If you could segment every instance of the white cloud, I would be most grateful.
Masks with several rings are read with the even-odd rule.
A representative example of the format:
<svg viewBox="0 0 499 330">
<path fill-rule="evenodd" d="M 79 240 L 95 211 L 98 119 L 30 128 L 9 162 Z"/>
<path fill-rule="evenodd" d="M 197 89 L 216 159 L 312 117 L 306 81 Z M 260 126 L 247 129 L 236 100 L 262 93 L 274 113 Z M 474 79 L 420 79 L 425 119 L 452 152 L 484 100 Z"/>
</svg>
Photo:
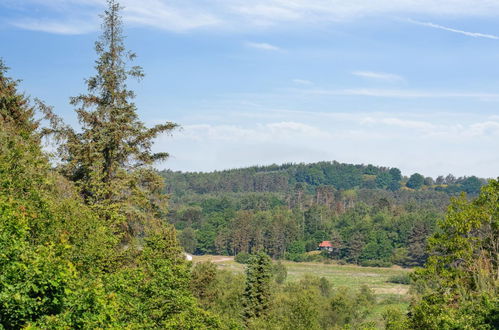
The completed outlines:
<svg viewBox="0 0 499 330">
<path fill-rule="evenodd" d="M 94 31 L 98 25 L 98 22 L 84 21 L 76 23 L 76 21 L 65 21 L 67 22 L 59 21 L 44 20 L 26 19 L 11 22 L 11 24 L 19 28 L 27 30 L 38 31 L 57 34 L 67 35 L 71 35 L 82 34 Z"/>
<path fill-rule="evenodd" d="M 415 129 L 429 131 L 433 130 L 437 128 L 437 126 L 429 122 L 423 121 L 411 120 L 396 118 L 374 118 L 370 116 L 365 118 L 360 122 L 363 124 L 381 124 L 399 127 L 402 128 Z"/>
<path fill-rule="evenodd" d="M 149 26 L 161 29 L 179 32 L 191 30 L 199 28 L 219 25 L 221 23 L 220 19 L 213 14 L 193 8 L 171 5 L 164 1 L 156 0 L 131 1 L 123 1 L 125 8 L 124 17 L 126 21 L 142 25 Z"/>
<path fill-rule="evenodd" d="M 365 71 L 353 71 L 352 74 L 359 77 L 370 79 L 392 82 L 404 81 L 403 77 L 399 75 L 381 72 Z"/>
<path fill-rule="evenodd" d="M 292 79 L 293 83 L 300 85 L 311 85 L 314 83 L 310 81 L 309 80 L 301 79 L 300 79 Z"/>
<path fill-rule="evenodd" d="M 487 121 L 483 122 L 475 123 L 471 125 L 470 124 L 469 131 L 465 132 L 469 135 L 474 136 L 499 136 L 499 121 Z"/>
<path fill-rule="evenodd" d="M 356 113 L 306 113 L 284 111 L 280 118 L 272 118 L 270 122 L 255 121 L 242 124 L 236 119 L 234 124 L 203 123 L 184 126 L 184 130 L 171 137 L 162 137 L 154 148 L 171 152 L 173 158 L 165 165 L 176 170 L 209 170 L 276 163 L 295 162 L 312 162 L 326 160 L 334 160 L 351 163 L 371 163 L 386 166 L 397 166 L 406 174 L 418 172 L 433 176 L 451 172 L 457 175 L 478 175 L 487 177 L 498 176 L 499 157 L 491 159 L 490 151 L 499 148 L 499 121 L 487 120 L 485 115 L 469 114 L 466 121 L 456 121 L 453 113 L 433 115 L 374 113 L 370 112 Z"/>
<path fill-rule="evenodd" d="M 458 92 L 436 91 L 415 90 L 407 89 L 380 89 L 358 88 L 352 89 L 343 89 L 331 90 L 317 89 L 303 90 L 302 92 L 310 94 L 344 96 L 365 96 L 374 97 L 397 98 L 470 98 L 484 100 L 493 100 L 497 101 L 499 98 L 499 93 L 469 92 Z"/>
<path fill-rule="evenodd" d="M 247 42 L 244 44 L 248 47 L 262 50 L 271 51 L 278 51 L 282 49 L 274 45 L 272 45 L 268 43 L 261 43 L 251 42 Z"/>
<path fill-rule="evenodd" d="M 177 32 L 203 28 L 227 29 L 231 30 L 252 29 L 256 27 L 271 27 L 282 23 L 311 24 L 356 19 L 368 16 L 399 15 L 426 15 L 459 17 L 486 16 L 493 17 L 499 15 L 499 1 L 483 0 L 400 0 L 396 1 L 388 0 L 253 0 L 249 6 L 247 0 L 185 0 L 179 1 L 157 0 L 122 0 L 121 2 L 125 7 L 125 17 L 127 21 L 139 24 Z M 7 0 L 3 5 L 11 5 L 37 12 L 34 7 L 43 7 L 54 12 L 49 24 L 54 25 L 59 24 L 70 25 L 64 28 L 50 29 L 54 32 L 71 30 L 86 33 L 87 29 L 80 29 L 78 22 L 88 18 L 94 21 L 106 2 L 102 0 L 26 0 Z M 16 23 L 17 26 L 46 30 L 41 23 L 50 21 L 44 20 L 37 24 L 33 23 L 29 25 Z M 467 35 L 479 37 L 496 37 L 491 35 L 471 33 Z M 467 32 L 434 25 L 434 27 L 447 29 L 452 32 L 463 33 Z M 20 18 L 21 23 L 27 19 L 38 20 L 35 16 Z"/>
<path fill-rule="evenodd" d="M 499 40 L 499 36 L 490 34 L 479 33 L 475 32 L 470 32 L 462 30 L 452 28 L 436 24 L 429 22 L 422 22 L 410 19 L 407 21 L 415 24 L 438 29 L 443 30 L 468 36 L 476 38 L 484 38 L 488 39 Z"/>
</svg>

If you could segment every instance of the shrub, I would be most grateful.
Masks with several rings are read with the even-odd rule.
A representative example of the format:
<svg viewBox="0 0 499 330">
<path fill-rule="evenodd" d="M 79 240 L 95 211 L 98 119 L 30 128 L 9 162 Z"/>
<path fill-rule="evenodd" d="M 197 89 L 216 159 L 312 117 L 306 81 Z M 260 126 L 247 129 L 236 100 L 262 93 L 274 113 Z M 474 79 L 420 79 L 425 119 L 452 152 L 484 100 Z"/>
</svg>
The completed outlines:
<svg viewBox="0 0 499 330">
<path fill-rule="evenodd" d="M 274 279 L 276 282 L 277 283 L 281 284 L 286 280 L 287 276 L 287 269 L 279 260 L 278 262 L 273 264 L 272 268 L 273 276 L 274 274 Z"/>
<path fill-rule="evenodd" d="M 253 256 L 252 254 L 244 252 L 241 252 L 237 254 L 234 259 L 237 262 L 243 264 L 248 264 Z"/>
<path fill-rule="evenodd" d="M 399 284 L 404 284 L 409 285 L 411 282 L 410 274 L 406 273 L 398 275 L 395 275 L 390 277 L 387 282 Z"/>
<path fill-rule="evenodd" d="M 388 267 L 392 266 L 392 263 L 388 261 L 382 260 L 364 260 L 360 262 L 360 265 L 366 267 Z"/>
</svg>

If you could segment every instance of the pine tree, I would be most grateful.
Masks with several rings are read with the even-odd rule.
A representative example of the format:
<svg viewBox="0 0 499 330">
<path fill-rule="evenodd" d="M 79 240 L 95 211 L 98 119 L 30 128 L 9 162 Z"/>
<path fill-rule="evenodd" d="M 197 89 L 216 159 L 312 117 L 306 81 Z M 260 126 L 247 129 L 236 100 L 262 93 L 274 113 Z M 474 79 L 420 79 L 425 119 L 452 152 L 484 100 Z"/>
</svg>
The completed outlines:
<svg viewBox="0 0 499 330">
<path fill-rule="evenodd" d="M 0 59 L 0 122 L 11 127 L 16 130 L 16 134 L 25 137 L 32 136 L 34 132 L 37 128 L 39 123 L 33 119 L 34 109 L 29 103 L 29 99 L 22 94 L 18 92 L 17 87 L 18 81 L 11 78 L 6 75 L 8 69 L 5 65 L 2 59 Z"/>
<path fill-rule="evenodd" d="M 52 129 L 46 133 L 53 133 L 62 143 L 60 149 L 61 164 L 60 169 L 65 176 L 77 184 L 85 201 L 112 223 L 116 224 L 116 231 L 132 236 L 141 236 L 147 227 L 156 226 L 156 220 L 165 210 L 165 200 L 160 194 L 163 187 L 162 180 L 150 167 L 154 162 L 164 160 L 168 157 L 168 153 L 152 153 L 151 149 L 154 139 L 161 133 L 170 132 L 178 126 L 170 121 L 148 129 L 138 117 L 136 106 L 133 102 L 134 92 L 127 87 L 127 79 L 132 78 L 140 79 L 144 76 L 141 67 L 129 65 L 137 55 L 125 49 L 122 22 L 120 14 L 121 7 L 116 0 L 108 0 L 108 8 L 103 15 L 102 34 L 95 47 L 98 57 L 95 63 L 96 75 L 86 80 L 88 93 L 71 98 L 71 104 L 75 106 L 81 129 L 81 133 L 65 125 L 45 106 L 45 111 L 52 124 Z"/>
<path fill-rule="evenodd" d="M 428 256 L 428 254 L 426 250 L 427 246 L 427 238 L 430 234 L 432 232 L 432 228 L 430 228 L 429 224 L 423 221 L 417 221 L 414 225 L 408 238 L 408 259 L 405 264 L 405 265 L 410 267 L 421 266 L 425 263 Z"/>
<path fill-rule="evenodd" d="M 253 257 L 246 270 L 246 286 L 244 294 L 244 316 L 246 320 L 264 315 L 267 313 L 270 305 L 272 272 L 272 261 L 265 253 L 261 252 Z"/>
<path fill-rule="evenodd" d="M 129 67 L 129 63 L 135 58 L 134 53 L 126 52 L 120 13 L 121 8 L 116 0 L 107 0 L 108 7 L 103 16 L 102 35 L 96 46 L 98 57 L 96 64 L 96 75 L 87 80 L 88 93 L 73 97 L 70 103 L 77 107 L 76 112 L 82 128 L 78 131 L 66 125 L 53 113 L 51 108 L 41 105 L 52 127 L 44 133 L 52 134 L 61 142 L 59 171 L 66 177 L 74 182 L 86 204 L 97 214 L 100 222 L 95 231 L 112 228 L 114 236 L 120 238 L 120 244 L 114 244 L 114 252 L 117 256 L 96 273 L 101 276 L 104 288 L 115 300 L 115 306 L 119 312 L 118 321 L 130 328 L 169 328 L 180 329 L 219 328 L 217 318 L 199 309 L 196 301 L 189 289 L 190 270 L 178 242 L 173 227 L 162 222 L 161 217 L 166 210 L 166 197 L 162 194 L 163 180 L 151 167 L 154 162 L 168 158 L 168 153 L 151 153 L 153 138 L 178 126 L 173 123 L 166 123 L 147 129 L 138 117 L 136 107 L 133 101 L 134 93 L 128 89 L 126 83 L 128 78 L 143 78 L 141 67 Z"/>
</svg>

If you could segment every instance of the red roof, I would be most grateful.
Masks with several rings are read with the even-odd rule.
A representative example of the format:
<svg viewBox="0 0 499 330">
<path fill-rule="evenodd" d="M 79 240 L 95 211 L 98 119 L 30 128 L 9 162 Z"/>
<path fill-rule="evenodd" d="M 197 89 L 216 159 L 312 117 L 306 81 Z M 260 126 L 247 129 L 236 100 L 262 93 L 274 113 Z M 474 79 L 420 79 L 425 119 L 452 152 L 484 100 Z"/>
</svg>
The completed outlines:
<svg viewBox="0 0 499 330">
<path fill-rule="evenodd" d="M 320 243 L 319 246 L 320 247 L 333 247 L 333 245 L 331 241 L 324 241 Z"/>
</svg>

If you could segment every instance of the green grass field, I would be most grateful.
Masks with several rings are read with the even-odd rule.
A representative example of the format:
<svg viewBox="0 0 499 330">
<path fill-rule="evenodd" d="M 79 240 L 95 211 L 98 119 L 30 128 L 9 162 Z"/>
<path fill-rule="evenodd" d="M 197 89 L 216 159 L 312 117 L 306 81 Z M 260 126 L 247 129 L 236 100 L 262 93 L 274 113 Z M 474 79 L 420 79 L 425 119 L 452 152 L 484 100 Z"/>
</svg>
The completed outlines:
<svg viewBox="0 0 499 330">
<path fill-rule="evenodd" d="M 378 303 L 374 309 L 370 320 L 382 326 L 382 315 L 385 310 L 390 307 L 394 307 L 402 310 L 406 310 L 408 306 L 410 298 L 408 293 L 409 285 L 397 284 L 388 282 L 389 278 L 396 275 L 407 274 L 411 270 L 394 267 L 389 268 L 375 267 L 363 267 L 355 265 L 340 265 L 333 262 L 329 264 L 314 262 L 300 262 L 282 261 L 288 271 L 287 281 L 295 281 L 307 275 L 312 275 L 326 278 L 336 287 L 345 287 L 356 289 L 366 285 L 374 291 Z M 237 263 L 233 260 L 233 257 L 223 256 L 203 255 L 205 256 L 193 256 L 193 262 L 211 261 L 217 264 L 219 268 L 231 271 L 235 273 L 244 271 L 245 265 Z"/>
</svg>

